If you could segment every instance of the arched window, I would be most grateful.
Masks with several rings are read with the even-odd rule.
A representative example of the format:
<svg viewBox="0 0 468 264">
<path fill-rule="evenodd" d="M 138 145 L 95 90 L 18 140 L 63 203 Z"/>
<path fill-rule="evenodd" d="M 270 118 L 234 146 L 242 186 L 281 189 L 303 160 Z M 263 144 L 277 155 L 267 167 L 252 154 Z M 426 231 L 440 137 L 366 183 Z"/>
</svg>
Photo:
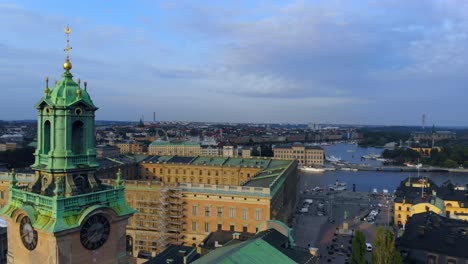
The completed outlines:
<svg viewBox="0 0 468 264">
<path fill-rule="evenodd" d="M 72 150 L 74 154 L 83 154 L 84 150 L 84 126 L 82 122 L 80 121 L 76 121 L 73 123 L 72 130 Z"/>
<path fill-rule="evenodd" d="M 132 256 L 133 254 L 133 238 L 131 236 L 127 235 L 126 238 L 126 248 L 127 254 Z"/>
<path fill-rule="evenodd" d="M 51 127 L 50 120 L 49 122 L 48 120 L 44 122 L 43 131 L 43 137 L 44 147 L 43 145 L 44 150 L 44 154 L 48 154 L 49 150 L 50 152 L 51 134 Z"/>
</svg>

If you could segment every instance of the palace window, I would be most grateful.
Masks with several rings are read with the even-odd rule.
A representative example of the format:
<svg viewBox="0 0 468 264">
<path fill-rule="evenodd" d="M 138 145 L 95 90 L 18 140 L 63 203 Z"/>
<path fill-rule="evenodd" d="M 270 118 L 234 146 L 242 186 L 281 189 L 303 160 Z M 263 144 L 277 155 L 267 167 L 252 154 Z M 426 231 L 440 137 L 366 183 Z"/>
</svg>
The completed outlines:
<svg viewBox="0 0 468 264">
<path fill-rule="evenodd" d="M 197 231 L 197 222 L 196 221 L 192 221 L 192 231 L 195 232 Z"/>
<path fill-rule="evenodd" d="M 230 208 L 229 211 L 229 217 L 231 218 L 235 218 L 235 214 L 236 208 Z"/>
<path fill-rule="evenodd" d="M 245 208 L 243 209 L 242 210 L 242 219 L 244 220 L 248 220 L 248 210 L 249 209 Z"/>
<path fill-rule="evenodd" d="M 198 205 L 192 205 L 192 215 L 195 216 L 198 214 Z"/>
<path fill-rule="evenodd" d="M 206 206 L 205 209 L 205 216 L 209 216 L 207 217 L 211 216 L 211 206 Z"/>
<path fill-rule="evenodd" d="M 262 214 L 261 209 L 256 209 L 255 212 L 255 217 L 256 221 L 260 221 L 262 217 Z"/>
<path fill-rule="evenodd" d="M 223 207 L 217 207 L 217 217 L 222 217 L 223 215 Z"/>
<path fill-rule="evenodd" d="M 210 224 L 209 223 L 205 223 L 205 232 L 210 232 Z"/>
</svg>

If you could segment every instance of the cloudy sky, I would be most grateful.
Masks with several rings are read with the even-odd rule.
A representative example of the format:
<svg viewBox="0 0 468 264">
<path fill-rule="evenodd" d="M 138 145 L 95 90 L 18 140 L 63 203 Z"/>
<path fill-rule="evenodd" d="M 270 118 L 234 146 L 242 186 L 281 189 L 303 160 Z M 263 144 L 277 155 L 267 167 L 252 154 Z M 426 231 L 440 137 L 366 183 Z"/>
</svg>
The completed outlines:
<svg viewBox="0 0 468 264">
<path fill-rule="evenodd" d="M 52 80 L 61 79 L 65 40 L 63 28 L 68 23 L 73 31 L 71 36 L 73 75 L 89 82 L 88 89 L 98 107 L 97 120 L 137 120 L 142 116 L 151 121 L 155 111 L 157 120 L 196 121 L 338 123 L 397 125 L 421 124 L 421 114 L 426 113 L 428 124 L 468 126 L 468 0 L 397 0 L 245 1 L 31 1 L 0 1 L 0 119 L 35 119 L 33 106 L 43 94 L 46 75 Z"/>
</svg>

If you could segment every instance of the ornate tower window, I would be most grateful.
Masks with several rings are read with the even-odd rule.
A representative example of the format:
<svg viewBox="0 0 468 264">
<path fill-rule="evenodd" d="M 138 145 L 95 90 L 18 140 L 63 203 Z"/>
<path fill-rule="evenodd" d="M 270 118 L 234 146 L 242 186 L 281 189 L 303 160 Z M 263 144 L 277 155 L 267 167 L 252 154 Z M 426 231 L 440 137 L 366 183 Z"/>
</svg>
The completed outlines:
<svg viewBox="0 0 468 264">
<path fill-rule="evenodd" d="M 50 120 L 49 122 L 48 120 L 44 122 L 43 131 L 44 152 L 44 154 L 48 154 L 49 150 L 50 152 L 51 134 L 51 127 Z"/>
<path fill-rule="evenodd" d="M 79 121 L 75 121 L 73 124 L 72 129 L 72 151 L 76 154 L 83 154 L 84 146 L 84 127 L 83 122 Z"/>
</svg>

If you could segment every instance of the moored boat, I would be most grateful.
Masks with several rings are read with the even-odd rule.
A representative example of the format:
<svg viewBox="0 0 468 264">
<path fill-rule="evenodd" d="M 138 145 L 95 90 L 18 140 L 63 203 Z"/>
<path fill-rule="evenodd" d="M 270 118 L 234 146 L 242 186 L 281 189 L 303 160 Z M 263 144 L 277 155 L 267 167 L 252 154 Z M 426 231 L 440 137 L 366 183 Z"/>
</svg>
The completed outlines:
<svg viewBox="0 0 468 264">
<path fill-rule="evenodd" d="M 300 167 L 299 169 L 304 171 L 311 172 L 315 172 L 319 173 L 320 172 L 324 172 L 325 170 L 324 168 L 320 168 L 309 166 L 302 166 L 304 167 Z"/>
<path fill-rule="evenodd" d="M 342 182 L 338 182 L 338 180 L 334 183 L 336 184 L 330 184 L 329 186 L 329 190 L 332 191 L 343 191 L 347 189 L 347 183 Z"/>
</svg>

